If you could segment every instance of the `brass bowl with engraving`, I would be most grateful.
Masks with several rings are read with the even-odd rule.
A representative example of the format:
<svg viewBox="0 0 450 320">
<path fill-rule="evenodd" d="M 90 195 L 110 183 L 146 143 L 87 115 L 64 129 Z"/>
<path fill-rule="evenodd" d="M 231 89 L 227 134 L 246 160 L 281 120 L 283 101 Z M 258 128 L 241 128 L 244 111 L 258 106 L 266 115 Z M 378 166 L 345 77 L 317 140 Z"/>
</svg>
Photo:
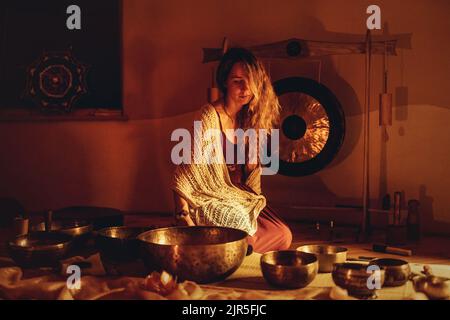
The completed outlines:
<svg viewBox="0 0 450 320">
<path fill-rule="evenodd" d="M 141 242 L 141 257 L 149 271 L 160 271 L 164 270 L 182 280 L 190 280 L 199 283 L 209 283 L 223 280 L 233 273 L 242 263 L 248 249 L 247 238 L 248 234 L 241 230 L 224 227 L 206 226 L 194 226 L 192 227 L 174 227 L 154 229 L 141 234 L 137 237 Z"/>
<path fill-rule="evenodd" d="M 335 263 L 333 269 L 332 274 L 332 278 L 335 284 L 340 287 L 347 290 L 349 295 L 361 299 L 377 299 L 376 290 L 381 289 L 385 280 L 385 267 L 379 267 L 379 273 L 369 267 L 375 267 L 363 263 L 343 262 L 345 263 Z"/>
<path fill-rule="evenodd" d="M 332 272 L 334 263 L 340 263 L 345 262 L 347 258 L 347 248 L 337 246 L 325 245 L 307 245 L 296 248 L 298 251 L 303 252 L 315 254 L 318 259 L 319 263 L 319 273 L 328 273 Z"/>
<path fill-rule="evenodd" d="M 317 257 L 313 254 L 292 250 L 284 250 L 280 251 L 274 251 L 268 252 L 262 255 L 260 260 L 261 268 L 264 277 L 268 283 L 274 286 L 285 288 L 300 288 L 305 287 L 311 283 L 317 275 L 319 267 Z"/>
</svg>

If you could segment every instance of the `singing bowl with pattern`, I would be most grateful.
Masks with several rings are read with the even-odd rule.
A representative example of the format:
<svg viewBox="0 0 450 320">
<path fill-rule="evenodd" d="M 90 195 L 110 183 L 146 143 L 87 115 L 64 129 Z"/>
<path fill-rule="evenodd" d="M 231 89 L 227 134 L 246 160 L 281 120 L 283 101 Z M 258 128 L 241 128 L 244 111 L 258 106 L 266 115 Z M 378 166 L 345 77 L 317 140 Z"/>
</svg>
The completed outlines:
<svg viewBox="0 0 450 320">
<path fill-rule="evenodd" d="M 193 227 L 174 227 L 154 229 L 141 234 L 137 237 L 141 242 L 141 248 L 140 255 L 149 271 L 166 271 L 182 280 L 190 280 L 199 283 L 209 283 L 224 280 L 238 269 L 246 255 L 248 246 L 247 241 L 248 234 L 244 231 L 225 227 L 205 226 L 195 226 Z"/>
</svg>

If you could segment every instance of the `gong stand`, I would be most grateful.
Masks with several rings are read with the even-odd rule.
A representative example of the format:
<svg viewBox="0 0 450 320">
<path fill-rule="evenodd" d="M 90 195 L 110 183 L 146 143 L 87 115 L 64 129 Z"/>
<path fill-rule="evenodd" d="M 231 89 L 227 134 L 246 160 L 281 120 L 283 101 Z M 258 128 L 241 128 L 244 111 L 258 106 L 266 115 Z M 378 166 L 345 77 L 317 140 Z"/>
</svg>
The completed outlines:
<svg viewBox="0 0 450 320">
<path fill-rule="evenodd" d="M 364 241 L 371 233 L 370 221 L 369 204 L 370 199 L 369 170 L 369 162 L 370 124 L 370 102 L 371 68 L 372 44 L 370 30 L 367 30 L 366 41 L 366 48 L 365 53 L 366 57 L 365 62 L 365 95 L 364 118 L 364 138 L 363 143 L 364 149 L 363 172 L 363 214 L 361 222 L 360 239 Z"/>
<path fill-rule="evenodd" d="M 372 40 L 370 30 L 368 30 L 364 42 L 338 42 L 314 41 L 295 38 L 272 43 L 253 46 L 247 48 L 256 56 L 261 59 L 297 59 L 335 55 L 360 54 L 365 54 L 365 93 L 363 143 L 364 147 L 363 168 L 363 202 L 362 206 L 363 212 L 360 227 L 360 234 L 358 238 L 364 242 L 371 233 L 370 220 L 370 213 L 378 210 L 369 208 L 370 191 L 369 178 L 370 100 L 371 95 L 370 88 L 371 84 L 372 54 L 388 56 L 396 55 L 396 48 L 397 40 Z M 320 88 L 320 84 L 310 84 L 314 88 L 309 92 L 316 92 L 325 93 L 336 107 L 338 112 L 333 115 L 328 113 L 327 120 L 334 120 L 334 136 L 330 135 L 331 139 L 335 140 L 328 152 L 323 148 L 324 152 L 316 154 L 320 161 L 312 166 L 308 167 L 308 160 L 300 171 L 280 160 L 280 173 L 293 176 L 300 176 L 314 173 L 325 167 L 333 158 L 341 146 L 345 129 L 342 112 L 339 104 L 331 92 L 325 88 Z M 290 78 L 279 80 L 273 84 L 277 95 L 296 91 L 298 87 L 308 87 L 307 82 L 312 80 L 304 78 Z M 219 61 L 230 45 L 228 39 L 224 38 L 221 48 L 203 48 L 203 63 Z M 293 116 L 287 118 L 283 125 L 289 127 L 284 131 L 287 136 L 292 135 L 294 141 L 298 136 L 299 120 Z M 208 89 L 208 99 L 210 103 L 219 98 L 218 90 L 212 80 L 212 87 Z M 317 95 L 312 94 L 313 98 L 320 99 Z M 336 209 L 324 207 L 322 209 Z M 342 119 L 342 124 L 337 120 Z"/>
<path fill-rule="evenodd" d="M 295 38 L 267 44 L 265 44 L 247 47 L 253 54 L 259 58 L 266 59 L 294 59 L 335 55 L 358 54 L 366 54 L 366 41 L 360 42 L 340 42 L 314 41 Z M 377 40 L 371 42 L 371 53 L 383 55 L 396 55 L 396 46 L 397 40 Z M 221 48 L 203 48 L 203 63 L 219 61 L 229 45 L 229 41 L 226 37 Z"/>
</svg>

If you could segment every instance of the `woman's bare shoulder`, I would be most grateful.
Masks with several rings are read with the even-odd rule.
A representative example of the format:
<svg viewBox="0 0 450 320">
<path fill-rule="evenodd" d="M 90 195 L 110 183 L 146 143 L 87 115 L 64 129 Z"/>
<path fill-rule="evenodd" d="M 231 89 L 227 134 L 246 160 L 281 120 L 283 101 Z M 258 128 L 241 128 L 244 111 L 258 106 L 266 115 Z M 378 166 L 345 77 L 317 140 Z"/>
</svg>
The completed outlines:
<svg viewBox="0 0 450 320">
<path fill-rule="evenodd" d="M 199 115 L 203 116 L 208 115 L 212 114 L 210 113 L 215 113 L 216 111 L 221 114 L 223 113 L 223 103 L 219 100 L 212 103 L 207 103 L 202 106 L 199 111 Z"/>
<path fill-rule="evenodd" d="M 223 109 L 223 101 L 224 100 L 220 99 L 215 101 L 211 103 L 210 103 L 213 107 L 217 109 L 220 108 L 218 109 Z"/>
<path fill-rule="evenodd" d="M 200 109 L 198 109 L 194 117 L 194 120 L 201 121 L 203 121 L 207 119 L 217 118 L 217 112 L 221 113 L 220 109 L 220 105 L 211 103 L 205 103 L 207 104 L 202 105 Z"/>
</svg>

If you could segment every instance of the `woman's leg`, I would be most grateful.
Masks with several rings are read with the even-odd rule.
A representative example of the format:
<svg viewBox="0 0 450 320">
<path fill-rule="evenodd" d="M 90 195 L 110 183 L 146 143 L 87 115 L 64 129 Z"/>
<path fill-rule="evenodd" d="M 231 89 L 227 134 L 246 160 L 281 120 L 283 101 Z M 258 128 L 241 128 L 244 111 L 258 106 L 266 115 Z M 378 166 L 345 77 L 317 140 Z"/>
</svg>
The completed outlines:
<svg viewBox="0 0 450 320">
<path fill-rule="evenodd" d="M 257 222 L 258 223 L 257 232 L 252 236 L 248 238 L 248 243 L 253 246 L 253 251 L 260 253 L 276 250 L 286 250 L 291 246 L 292 240 L 292 233 L 287 225 L 278 216 L 273 209 L 268 206 L 267 205 L 258 217 Z"/>
</svg>

